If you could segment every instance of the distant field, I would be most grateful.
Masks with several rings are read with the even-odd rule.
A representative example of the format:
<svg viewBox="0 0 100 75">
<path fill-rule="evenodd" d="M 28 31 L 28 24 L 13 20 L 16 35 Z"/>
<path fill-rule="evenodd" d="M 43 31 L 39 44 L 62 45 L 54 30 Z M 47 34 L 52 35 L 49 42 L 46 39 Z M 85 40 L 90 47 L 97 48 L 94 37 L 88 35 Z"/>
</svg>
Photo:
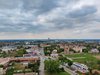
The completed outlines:
<svg viewBox="0 0 100 75">
<path fill-rule="evenodd" d="M 44 75 L 71 75 L 66 72 L 61 72 L 59 73 L 51 74 L 47 73 Z"/>
<path fill-rule="evenodd" d="M 77 62 L 87 64 L 85 65 L 89 66 L 93 68 L 97 68 L 97 61 L 100 60 L 96 58 L 93 54 L 83 53 L 81 54 L 77 54 L 65 55 L 68 57 L 72 58 L 74 62 Z"/>
</svg>

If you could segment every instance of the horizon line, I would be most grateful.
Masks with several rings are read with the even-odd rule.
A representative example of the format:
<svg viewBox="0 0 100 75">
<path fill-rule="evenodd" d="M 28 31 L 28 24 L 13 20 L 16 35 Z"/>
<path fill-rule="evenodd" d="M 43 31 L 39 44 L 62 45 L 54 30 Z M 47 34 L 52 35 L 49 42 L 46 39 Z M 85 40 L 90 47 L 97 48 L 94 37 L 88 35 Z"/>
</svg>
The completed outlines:
<svg viewBox="0 0 100 75">
<path fill-rule="evenodd" d="M 49 38 L 49 40 L 100 40 L 100 38 L 58 38 L 60 39 L 56 38 L 58 39 L 53 38 Z M 48 40 L 48 38 L 42 38 L 34 39 L 36 38 L 32 39 L 26 39 L 22 38 L 24 39 L 20 38 L 22 39 L 0 39 L 1 40 Z"/>
</svg>

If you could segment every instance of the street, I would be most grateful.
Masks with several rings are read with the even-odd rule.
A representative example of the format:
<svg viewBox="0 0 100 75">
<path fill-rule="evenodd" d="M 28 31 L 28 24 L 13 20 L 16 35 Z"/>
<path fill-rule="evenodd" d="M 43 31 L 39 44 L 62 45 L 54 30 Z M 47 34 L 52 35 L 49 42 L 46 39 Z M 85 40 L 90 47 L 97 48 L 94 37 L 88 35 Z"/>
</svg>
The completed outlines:
<svg viewBox="0 0 100 75">
<path fill-rule="evenodd" d="M 77 73 L 64 66 L 63 65 L 64 70 L 70 74 L 71 75 L 79 75 Z"/>
<path fill-rule="evenodd" d="M 40 70 L 39 75 L 45 75 L 44 72 L 44 51 L 42 47 L 40 50 L 41 55 L 40 53 L 40 63 L 39 72 Z"/>
</svg>

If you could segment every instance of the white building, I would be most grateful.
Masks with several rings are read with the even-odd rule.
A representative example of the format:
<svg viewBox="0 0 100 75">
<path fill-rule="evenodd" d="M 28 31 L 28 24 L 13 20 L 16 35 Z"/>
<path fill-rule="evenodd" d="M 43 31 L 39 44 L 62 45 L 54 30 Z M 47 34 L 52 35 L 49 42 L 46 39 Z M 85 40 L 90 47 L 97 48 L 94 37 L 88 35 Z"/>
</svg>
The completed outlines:
<svg viewBox="0 0 100 75">
<path fill-rule="evenodd" d="M 58 55 L 57 50 L 53 50 L 51 56 L 51 58 L 56 59 L 58 58 Z"/>
<path fill-rule="evenodd" d="M 1 48 L 2 50 L 3 51 L 8 52 L 10 50 L 16 50 L 18 48 L 14 46 L 5 46 Z"/>
<path fill-rule="evenodd" d="M 58 54 L 51 54 L 51 57 L 56 58 L 58 58 Z"/>
<path fill-rule="evenodd" d="M 77 52 L 83 53 L 82 52 L 82 50 L 86 47 L 82 46 L 74 46 L 73 49 Z"/>
<path fill-rule="evenodd" d="M 87 73 L 88 71 L 89 73 L 88 68 L 86 65 L 75 62 L 76 63 L 72 63 L 74 64 L 70 67 L 76 71 L 78 71 L 82 73 Z"/>
<path fill-rule="evenodd" d="M 90 53 L 99 53 L 99 50 L 97 49 L 91 49 Z"/>
</svg>

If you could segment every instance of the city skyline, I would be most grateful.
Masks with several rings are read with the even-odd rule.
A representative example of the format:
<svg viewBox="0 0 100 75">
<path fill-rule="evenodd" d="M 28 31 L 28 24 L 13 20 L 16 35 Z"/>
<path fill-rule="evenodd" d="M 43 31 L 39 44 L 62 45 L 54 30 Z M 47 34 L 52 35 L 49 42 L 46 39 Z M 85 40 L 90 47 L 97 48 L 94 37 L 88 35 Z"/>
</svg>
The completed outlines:
<svg viewBox="0 0 100 75">
<path fill-rule="evenodd" d="M 54 39 L 99 39 L 100 37 L 100 14 L 100 1 L 98 0 L 15 0 L 0 0 L 0 39 L 47 39 L 48 37 Z"/>
</svg>

